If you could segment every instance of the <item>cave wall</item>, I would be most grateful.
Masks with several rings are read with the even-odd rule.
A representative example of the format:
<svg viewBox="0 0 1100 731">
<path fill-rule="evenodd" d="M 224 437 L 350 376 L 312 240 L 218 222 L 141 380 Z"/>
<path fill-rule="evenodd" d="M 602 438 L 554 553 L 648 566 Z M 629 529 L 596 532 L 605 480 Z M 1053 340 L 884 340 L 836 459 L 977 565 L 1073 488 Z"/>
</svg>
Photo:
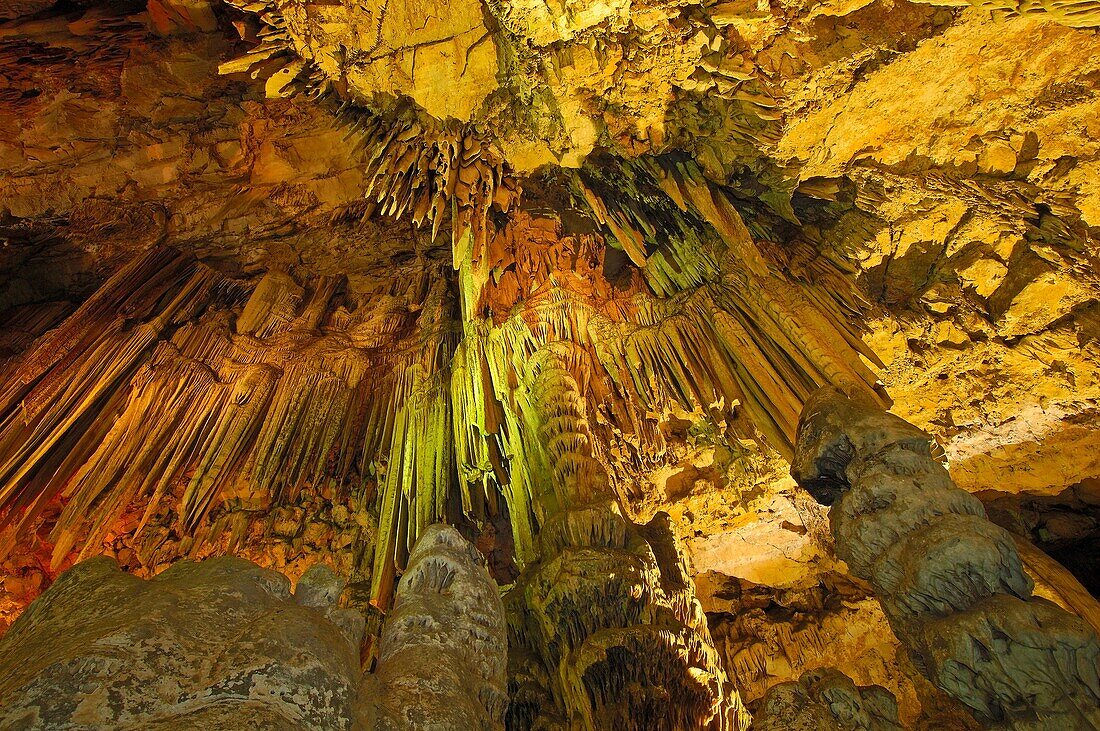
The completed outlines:
<svg viewBox="0 0 1100 731">
<path fill-rule="evenodd" d="M 5 534 L 0 629 L 83 553 L 114 555 L 128 572 L 151 578 L 181 559 L 235 553 L 295 577 L 319 559 L 350 579 L 355 600 L 375 632 L 418 530 L 443 517 L 456 522 L 489 555 L 497 578 L 507 584 L 539 556 L 538 462 L 517 458 L 524 434 L 513 399 L 524 363 L 548 339 L 587 351 L 567 365 L 586 397 L 594 450 L 626 519 L 642 525 L 666 511 L 683 546 L 722 666 L 750 706 L 775 684 L 831 664 L 897 695 L 902 724 L 944 728 L 974 723 L 920 677 L 890 632 L 879 602 L 839 562 L 821 510 L 798 495 L 785 470 L 803 400 L 824 382 L 877 394 L 944 446 L 956 484 L 1003 510 L 1008 524 L 1056 553 L 1093 534 L 1082 522 L 1100 466 L 1096 461 L 1098 152 L 1097 37 L 1086 6 L 1069 23 L 1059 8 L 976 7 L 879 0 L 871 2 L 574 5 L 560 24 L 528 3 L 494 3 L 489 14 L 457 13 L 437 36 L 465 52 L 496 48 L 496 76 L 478 64 L 451 89 L 407 86 L 424 110 L 457 104 L 470 126 L 440 125 L 385 99 L 400 122 L 340 107 L 323 72 L 282 51 L 252 57 L 264 26 L 257 13 L 195 2 L 21 3 L 0 28 L 0 322 L 0 388 L 5 389 L 3 520 L 19 529 Z M 154 338 L 123 300 L 142 290 L 115 278 L 165 247 L 181 253 L 172 266 L 202 280 L 203 301 L 189 299 Z M 466 186 L 455 196 L 407 158 L 422 138 Z M 54 409 L 34 436 L 21 427 L 28 385 L 41 377 Z M 199 451 L 202 463 L 146 470 L 164 489 L 138 475 L 152 459 Z M 105 374 L 89 368 L 108 350 L 133 356 Z M 81 341 L 88 361 L 58 359 L 62 339 Z M 294 421 L 290 451 L 261 434 Z M 117 302 L 82 321 L 80 305 Z M 175 422 L 152 416 L 176 397 Z M 64 452 L 63 479 L 46 480 Z M 396 81 L 368 73 L 363 87 Z M 320 409 L 337 393 L 345 408 Z"/>
</svg>

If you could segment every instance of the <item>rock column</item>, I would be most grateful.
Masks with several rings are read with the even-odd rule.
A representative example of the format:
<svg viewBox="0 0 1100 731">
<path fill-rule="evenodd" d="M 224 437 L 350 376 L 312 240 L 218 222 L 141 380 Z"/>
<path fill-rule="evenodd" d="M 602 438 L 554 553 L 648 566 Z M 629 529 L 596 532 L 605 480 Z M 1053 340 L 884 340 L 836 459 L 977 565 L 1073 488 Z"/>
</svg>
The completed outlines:
<svg viewBox="0 0 1100 731">
<path fill-rule="evenodd" d="M 830 520 L 838 556 L 847 562 L 853 574 L 871 583 L 894 630 L 922 672 L 940 688 L 968 706 L 978 719 L 996 729 L 1100 729 L 1100 646 L 1092 629 L 1081 619 L 1044 600 L 1032 596 L 1032 588 L 1011 535 L 988 521 L 980 501 L 956 486 L 942 464 L 933 457 L 933 440 L 927 433 L 873 405 L 851 399 L 827 387 L 810 397 L 800 419 L 792 476 L 822 504 L 831 505 Z"/>
<path fill-rule="evenodd" d="M 542 350 L 529 366 L 529 388 L 522 405 L 531 443 L 525 450 L 546 460 L 540 503 L 539 561 L 528 567 L 509 596 L 514 682 L 509 728 L 555 727 L 573 729 L 741 729 L 748 719 L 721 666 L 675 538 L 664 515 L 645 526 L 635 526 L 620 514 L 606 470 L 593 453 L 584 402 L 576 380 L 562 357 Z"/>
</svg>

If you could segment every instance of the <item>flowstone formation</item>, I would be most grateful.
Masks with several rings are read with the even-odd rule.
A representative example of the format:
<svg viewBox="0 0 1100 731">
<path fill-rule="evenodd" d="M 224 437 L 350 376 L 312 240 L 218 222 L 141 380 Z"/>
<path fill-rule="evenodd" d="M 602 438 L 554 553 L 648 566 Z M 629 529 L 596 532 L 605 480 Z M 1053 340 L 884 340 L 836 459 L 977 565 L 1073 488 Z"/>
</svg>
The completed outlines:
<svg viewBox="0 0 1100 731">
<path fill-rule="evenodd" d="M 1100 643 L 1089 624 L 1046 600 L 1032 597 L 1033 582 L 1026 575 L 1011 535 L 988 521 L 979 501 L 955 486 L 943 465 L 933 457 L 933 438 L 903 420 L 831 389 L 823 389 L 808 402 L 800 423 L 798 448 L 791 473 L 822 504 L 832 505 L 830 519 L 839 557 L 846 561 L 854 574 L 871 582 L 894 629 L 921 669 L 935 684 L 970 707 L 990 727 L 1011 729 L 1092 728 L 1100 727 Z"/>
</svg>

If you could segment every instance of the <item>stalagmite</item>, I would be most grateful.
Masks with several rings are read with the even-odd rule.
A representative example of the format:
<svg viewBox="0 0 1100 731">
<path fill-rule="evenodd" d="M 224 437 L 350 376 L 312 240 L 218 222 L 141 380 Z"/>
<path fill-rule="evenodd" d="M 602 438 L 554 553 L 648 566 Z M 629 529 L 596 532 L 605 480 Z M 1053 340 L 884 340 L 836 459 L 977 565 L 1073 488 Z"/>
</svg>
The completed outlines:
<svg viewBox="0 0 1100 731">
<path fill-rule="evenodd" d="M 436 729 L 503 730 L 505 710 L 508 706 L 506 673 L 507 638 L 503 607 L 497 586 L 489 576 L 476 549 L 451 527 L 435 524 L 423 532 L 412 550 L 407 568 L 398 585 L 393 610 L 388 616 L 383 629 L 377 667 L 359 692 L 363 709 L 361 728 L 380 731 L 430 731 Z"/>
<path fill-rule="evenodd" d="M 905 421 L 859 399 L 849 398 L 834 389 L 821 389 L 808 401 L 801 418 L 792 476 L 820 502 L 830 506 L 830 520 L 838 554 L 855 575 L 871 581 L 894 630 L 924 674 L 939 687 L 968 706 L 978 718 L 996 729 L 1100 729 L 1100 644 L 1088 623 L 1047 601 L 1034 596 L 1011 535 L 988 521 L 980 502 L 954 485 L 945 467 L 933 457 L 933 438 Z"/>
<path fill-rule="evenodd" d="M 287 577 L 240 559 L 227 557 L 200 562 L 182 561 L 149 582 L 122 572 L 109 558 L 97 557 L 68 570 L 20 619 L 0 641 L 0 726 L 7 729 L 109 728 L 114 729 L 183 728 L 304 728 L 350 730 L 359 678 L 358 646 L 362 636 L 362 616 L 335 606 L 334 595 L 307 591 L 308 578 L 293 597 Z"/>
</svg>

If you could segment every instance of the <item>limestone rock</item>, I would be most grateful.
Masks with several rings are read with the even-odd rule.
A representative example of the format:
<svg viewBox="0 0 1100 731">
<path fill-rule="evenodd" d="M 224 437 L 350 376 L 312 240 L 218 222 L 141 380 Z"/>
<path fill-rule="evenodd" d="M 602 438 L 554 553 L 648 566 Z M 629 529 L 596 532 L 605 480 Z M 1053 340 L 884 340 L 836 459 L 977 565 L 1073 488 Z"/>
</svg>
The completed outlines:
<svg viewBox="0 0 1100 731">
<path fill-rule="evenodd" d="M 779 684 L 770 689 L 760 703 L 760 709 L 754 720 L 754 729 L 762 731 L 899 731 L 903 728 L 898 722 L 896 701 L 889 692 L 878 686 L 858 687 L 844 674 L 832 668 L 805 672 L 798 681 Z"/>
<path fill-rule="evenodd" d="M 7 728 L 148 728 L 241 727 L 350 729 L 359 677 L 358 650 L 317 610 L 292 602 L 287 578 L 240 559 L 224 558 L 197 563 L 182 561 L 148 582 L 124 573 L 108 558 L 88 559 L 64 574 L 24 613 L 0 642 L 0 724 Z"/>
<path fill-rule="evenodd" d="M 345 581 L 330 569 L 321 563 L 310 568 L 298 581 L 295 587 L 294 596 L 295 601 L 303 606 L 323 610 L 335 605 L 345 585 Z"/>
<path fill-rule="evenodd" d="M 504 714 L 508 704 L 506 670 L 507 641 L 503 608 L 498 590 L 476 549 L 449 526 L 435 525 L 423 533 L 416 543 L 397 590 L 393 611 L 386 617 L 376 671 L 365 683 L 359 694 L 364 707 L 363 728 L 387 731 L 449 729 L 504 730 Z"/>
</svg>

